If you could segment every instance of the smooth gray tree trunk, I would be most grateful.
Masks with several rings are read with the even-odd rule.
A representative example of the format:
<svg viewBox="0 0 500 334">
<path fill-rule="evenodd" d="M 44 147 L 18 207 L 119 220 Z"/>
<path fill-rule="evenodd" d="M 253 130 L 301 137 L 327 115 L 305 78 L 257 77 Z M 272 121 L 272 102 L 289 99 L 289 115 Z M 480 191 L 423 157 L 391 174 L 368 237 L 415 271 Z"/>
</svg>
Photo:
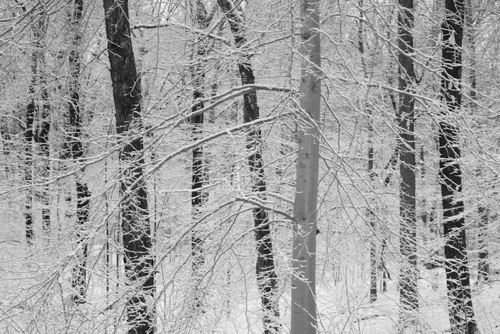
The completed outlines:
<svg viewBox="0 0 500 334">
<path fill-rule="evenodd" d="M 315 275 L 316 259 L 317 205 L 318 187 L 319 161 L 319 132 L 321 97 L 321 57 L 319 0 L 300 0 L 302 26 L 300 31 L 302 63 L 300 87 L 300 107 L 298 119 L 298 142 L 299 146 L 297 163 L 296 192 L 294 206 L 294 230 L 292 258 L 291 327 L 291 334 L 315 334 L 317 329 L 316 292 L 316 279 Z"/>
</svg>

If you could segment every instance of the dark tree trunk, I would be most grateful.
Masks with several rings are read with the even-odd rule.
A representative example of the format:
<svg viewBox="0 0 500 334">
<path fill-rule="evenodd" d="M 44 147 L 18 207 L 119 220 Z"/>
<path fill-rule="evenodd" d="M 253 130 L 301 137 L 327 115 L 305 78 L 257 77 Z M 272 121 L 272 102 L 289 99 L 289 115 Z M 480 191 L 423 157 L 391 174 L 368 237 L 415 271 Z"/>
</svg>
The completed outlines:
<svg viewBox="0 0 500 334">
<path fill-rule="evenodd" d="M 429 211 L 428 213 L 428 204 L 426 199 L 422 198 L 421 205 L 421 209 L 422 231 L 422 236 L 424 248 L 427 244 L 428 226 Z M 423 144 L 420 148 L 420 177 L 423 183 L 424 181 L 425 183 L 425 150 Z M 425 188 L 424 184 L 421 188 Z"/>
<path fill-rule="evenodd" d="M 416 186 L 415 169 L 416 165 L 415 148 L 415 137 L 414 133 L 415 117 L 413 91 L 416 77 L 415 76 L 413 60 L 410 55 L 414 53 L 412 32 L 414 25 L 414 18 L 413 14 L 414 8 L 413 0 L 399 0 L 398 28 L 399 32 L 398 41 L 399 52 L 398 59 L 399 67 L 398 71 L 400 96 L 399 97 L 399 109 L 398 113 L 399 129 L 400 188 L 400 215 L 401 219 L 400 230 L 400 251 L 403 261 L 401 265 L 399 284 L 400 300 L 400 320 L 402 329 L 416 320 L 414 312 L 418 307 L 417 281 L 418 277 L 416 246 Z"/>
<path fill-rule="evenodd" d="M 203 188 L 206 182 L 206 170 L 204 154 L 204 147 L 201 145 L 194 148 L 192 152 L 192 189 L 191 198 L 193 221 L 199 219 L 202 207 L 206 201 L 208 194 Z M 203 108 L 205 72 L 203 65 L 203 59 L 206 55 L 209 49 L 205 41 L 193 41 L 193 52 L 191 72 L 193 87 L 193 96 L 194 104 L 192 110 L 193 113 Z M 197 285 L 202 276 L 202 268 L 205 262 L 205 257 L 203 253 L 203 234 L 195 227 L 192 232 L 191 242 L 192 262 L 192 275 L 195 281 L 194 284 Z M 212 15 L 209 16 L 202 1 L 196 0 L 193 6 L 192 14 L 198 29 L 206 29 L 211 21 Z M 193 142 L 199 140 L 202 136 L 202 130 L 204 119 L 204 114 L 198 114 L 190 118 Z M 195 292 L 195 306 L 200 308 L 201 304 L 199 293 Z"/>
<path fill-rule="evenodd" d="M 40 150 L 42 155 L 43 165 L 41 173 L 41 177 L 44 183 L 42 190 L 42 226 L 48 238 L 50 235 L 50 191 L 49 187 L 50 167 L 50 147 L 49 143 L 50 121 L 50 106 L 48 102 L 49 96 L 46 86 L 45 57 L 42 50 L 40 54 L 41 58 L 41 79 L 42 89 L 41 93 L 42 103 L 42 112 L 40 118 L 40 124 L 36 140 L 40 147 Z"/>
<path fill-rule="evenodd" d="M 149 219 L 146 186 L 143 176 L 144 155 L 143 146 L 141 111 L 141 83 L 137 70 L 132 45 L 129 19 L 128 0 L 104 0 L 106 31 L 108 42 L 108 53 L 110 64 L 110 70 L 115 108 L 116 128 L 122 148 L 119 153 L 121 173 L 121 216 L 125 269 L 127 284 L 132 291 L 131 295 L 126 302 L 127 319 L 129 324 L 128 334 L 145 334 L 154 332 L 154 316 L 153 301 L 155 289 L 154 276 L 154 258 L 151 252 L 152 247 L 151 230 Z"/>
<path fill-rule="evenodd" d="M 27 107 L 25 138 L 26 143 L 25 152 L 25 181 L 28 187 L 26 191 L 25 213 L 26 239 L 28 245 L 32 247 L 35 237 L 33 227 L 33 214 L 32 212 L 33 196 L 32 180 L 33 174 L 33 143 L 34 135 L 33 131 L 34 115 L 36 110 L 34 100 L 32 100 Z M 33 82 L 30 86 L 30 93 L 34 93 Z"/>
<path fill-rule="evenodd" d="M 487 240 L 488 232 L 489 218 L 490 210 L 483 206 L 480 206 L 478 210 L 479 214 L 478 239 L 478 248 L 479 252 L 478 257 L 478 281 L 489 281 L 489 257 L 488 244 Z"/>
<path fill-rule="evenodd" d="M 471 113 L 474 114 L 477 112 L 477 96 L 476 47 L 475 39 L 476 37 L 476 32 L 474 20 L 474 8 L 471 0 L 467 0 L 467 34 L 470 50 L 470 94 L 469 92 Z M 489 272 L 488 247 L 487 249 L 488 244 L 486 240 L 489 220 L 490 209 L 480 202 L 478 209 L 479 220 L 478 229 L 478 255 L 479 259 L 478 264 L 478 279 L 481 281 L 488 281 Z M 478 167 L 478 176 L 481 176 L 481 167 Z"/>
<path fill-rule="evenodd" d="M 50 122 L 49 117 L 50 107 L 48 103 L 48 91 L 46 87 L 45 68 L 44 40 L 47 29 L 47 20 L 46 9 L 42 3 L 36 12 L 36 20 L 33 24 L 32 29 L 33 39 L 30 63 L 32 77 L 29 87 L 30 101 L 27 107 L 26 126 L 25 138 L 26 142 L 26 161 L 25 180 L 29 186 L 27 191 L 25 209 L 26 235 L 28 245 L 32 245 L 34 240 L 32 204 L 33 200 L 33 190 L 32 185 L 34 169 L 34 143 L 38 143 L 43 156 L 42 171 L 41 173 L 42 181 L 46 183 L 43 187 L 42 192 L 42 227 L 46 233 L 50 226 L 50 198 L 48 182 L 50 171 L 49 154 L 50 154 L 48 138 L 49 140 Z M 36 118 L 39 113 L 36 95 L 37 87 L 40 87 L 41 92 L 42 110 L 39 121 L 35 122 Z M 26 12 L 26 8 L 22 6 L 22 10 Z M 40 122 L 39 126 L 35 125 Z"/>
<path fill-rule="evenodd" d="M 82 109 L 80 101 L 80 82 L 81 60 L 80 47 L 82 38 L 80 29 L 83 12 L 83 0 L 74 0 L 74 8 L 72 17 L 70 22 L 72 42 L 70 47 L 69 58 L 70 77 L 69 82 L 69 131 L 67 141 L 67 152 L 73 161 L 79 161 L 83 156 L 83 147 L 81 139 L 82 127 Z M 75 298 L 75 302 L 79 303 L 84 302 L 87 287 L 86 282 L 86 267 L 88 255 L 87 231 L 88 225 L 90 198 L 91 194 L 86 183 L 81 180 L 81 171 L 77 171 L 76 176 L 77 216 L 77 264 L 73 270 L 72 285 L 76 293 Z"/>
<path fill-rule="evenodd" d="M 374 194 L 372 194 L 369 203 L 370 207 L 367 208 L 366 217 L 374 234 L 370 239 L 370 302 L 375 302 L 377 299 L 377 287 L 378 267 L 377 258 L 376 217 L 374 212 L 376 203 L 375 204 Z M 373 189 L 375 177 L 374 165 L 373 120 L 373 110 L 369 105 L 369 101 L 366 101 L 366 106 L 365 110 L 367 115 L 367 120 L 368 124 L 367 128 L 368 132 L 368 161 L 367 170 L 370 182 L 370 187 Z M 362 69 L 365 80 L 369 80 L 369 74 L 365 59 L 364 34 L 363 21 L 365 17 L 363 0 L 359 0 L 360 15 L 360 19 L 358 22 L 358 51 L 360 52 Z"/>
<path fill-rule="evenodd" d="M 40 175 L 45 185 L 42 186 L 42 227 L 48 237 L 50 226 L 50 195 L 48 181 L 50 174 L 50 164 L 49 160 L 50 156 L 49 136 L 50 128 L 50 112 L 49 95 L 47 87 L 46 74 L 45 46 L 44 39 L 47 32 L 48 17 L 46 13 L 46 9 L 43 4 L 39 10 L 39 20 L 34 24 L 33 33 L 35 40 L 35 49 L 32 61 L 35 68 L 37 82 L 40 86 L 42 108 L 34 138 L 40 149 L 42 156 L 42 170 Z"/>
<path fill-rule="evenodd" d="M 468 266 L 464 214 L 464 204 L 461 198 L 462 186 L 462 177 L 459 162 L 461 157 L 459 137 L 459 129 L 455 125 L 448 123 L 446 116 L 439 124 L 440 178 L 444 225 L 446 272 L 449 312 L 452 334 L 459 334 L 466 333 L 470 334 L 477 333 L 478 329 L 474 317 L 474 313 L 471 296 L 470 278 Z M 446 17 L 442 27 L 443 44 L 442 55 L 443 66 L 442 77 L 442 93 L 447 109 L 447 114 L 451 116 L 461 108 L 462 41 L 465 16 L 464 0 L 445 0 Z"/>
<path fill-rule="evenodd" d="M 77 200 L 77 258 L 78 264 L 73 269 L 72 282 L 72 286 L 76 294 L 73 300 L 77 303 L 83 303 L 85 300 L 85 296 L 87 287 L 86 278 L 86 268 L 88 256 L 88 245 L 87 240 L 88 236 L 87 229 L 87 225 L 89 217 L 90 197 L 90 191 L 85 183 L 76 182 Z"/>
<path fill-rule="evenodd" d="M 256 265 L 257 283 L 261 298 L 263 313 L 264 334 L 270 334 L 279 331 L 279 311 L 277 279 L 275 271 L 273 248 L 268 212 L 261 208 L 255 208 L 253 211 L 255 231 L 255 236 L 257 247 L 257 258 Z M 244 30 L 244 24 L 241 20 L 243 14 L 240 8 L 232 7 L 233 2 L 228 0 L 218 0 L 219 5 L 228 20 L 230 27 L 235 39 L 235 44 L 241 53 L 238 64 L 242 85 L 254 84 L 255 80 L 249 53 L 244 48 L 247 41 Z M 247 149 L 251 152 L 248 162 L 253 181 L 252 191 L 260 200 L 265 200 L 266 186 L 262 156 L 262 143 L 260 127 L 254 127 L 249 130 L 247 137 Z M 244 94 L 243 117 L 245 123 L 254 121 L 259 118 L 259 110 L 256 90 Z"/>
</svg>

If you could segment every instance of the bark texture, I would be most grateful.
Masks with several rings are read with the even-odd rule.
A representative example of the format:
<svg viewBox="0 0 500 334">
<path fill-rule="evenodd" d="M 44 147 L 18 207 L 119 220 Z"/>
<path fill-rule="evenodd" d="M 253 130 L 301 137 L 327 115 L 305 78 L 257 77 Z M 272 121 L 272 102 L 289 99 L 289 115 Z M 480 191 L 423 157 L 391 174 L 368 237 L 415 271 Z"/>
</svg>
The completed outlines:
<svg viewBox="0 0 500 334">
<path fill-rule="evenodd" d="M 415 101 L 413 96 L 414 86 L 416 79 L 412 56 L 414 49 L 412 31 L 414 27 L 414 7 L 413 0 L 399 0 L 398 28 L 399 32 L 398 46 L 399 50 L 398 58 L 399 68 L 398 72 L 399 82 L 398 87 L 400 92 L 398 117 L 399 125 L 399 131 L 400 189 L 400 252 L 403 259 L 401 266 L 399 283 L 400 303 L 400 321 L 403 328 L 412 324 L 408 323 L 415 321 L 413 311 L 418 308 L 417 280 L 418 276 L 416 245 L 416 184 L 415 169 L 416 165 L 415 148 L 415 136 L 414 132 L 415 122 Z"/>
<path fill-rule="evenodd" d="M 42 181 L 47 181 L 50 174 L 50 168 L 49 157 L 50 153 L 49 140 L 50 122 L 49 118 L 50 108 L 48 101 L 49 96 L 46 84 L 46 73 L 45 46 L 44 42 L 47 29 L 48 19 L 45 6 L 43 1 L 35 11 L 35 19 L 32 26 L 32 48 L 30 57 L 31 77 L 29 88 L 30 101 L 27 105 L 25 138 L 26 142 L 25 159 L 25 180 L 28 185 L 32 184 L 33 178 L 35 171 L 33 158 L 38 148 L 42 154 L 42 169 L 39 175 Z M 29 187 L 26 195 L 25 212 L 26 236 L 28 245 L 32 245 L 35 237 L 33 227 L 33 215 L 32 211 L 33 193 L 33 188 Z M 50 225 L 50 198 L 48 181 L 42 188 L 41 195 L 42 205 L 42 227 L 45 232 L 48 232 Z M 26 12 L 26 7 L 22 6 L 22 10 Z M 39 110 L 40 103 L 42 107 L 41 113 Z"/>
<path fill-rule="evenodd" d="M 119 154 L 121 170 L 121 212 L 122 234 L 124 251 L 125 273 L 131 293 L 126 303 L 127 318 L 129 325 L 128 334 L 145 334 L 154 332 L 154 310 L 153 301 L 155 289 L 154 278 L 154 259 L 151 253 L 152 244 L 150 223 L 148 213 L 148 205 L 145 181 L 143 177 L 144 154 L 143 149 L 143 138 L 140 131 L 142 127 L 141 120 L 141 85 L 135 62 L 131 39 L 128 4 L 128 0 L 104 0 L 106 31 L 108 42 L 108 54 L 111 68 L 110 70 L 115 108 L 116 126 L 117 133 L 120 137 L 122 147 Z"/>
<path fill-rule="evenodd" d="M 479 333 L 474 317 L 474 313 L 471 296 L 470 279 L 467 256 L 467 249 L 464 222 L 464 204 L 461 198 L 462 186 L 462 175 L 459 163 L 461 156 L 458 127 L 449 121 L 460 109 L 462 100 L 461 89 L 462 61 L 462 45 L 465 16 L 464 0 L 445 0 L 445 20 L 442 26 L 442 59 L 443 63 L 442 78 L 442 93 L 447 109 L 447 113 L 439 123 L 440 178 L 444 225 L 445 249 L 445 261 L 449 314 L 452 333 L 457 334 L 466 333 L 470 334 Z"/>
<path fill-rule="evenodd" d="M 474 18 L 474 6 L 471 0 L 467 0 L 467 36 L 470 49 L 470 90 L 469 94 L 470 100 L 470 108 L 473 115 L 477 113 L 477 73 L 476 69 L 477 65 L 476 56 L 476 44 L 475 40 L 476 36 L 476 31 L 475 24 L 479 24 Z M 478 210 L 479 219 L 478 230 L 478 256 L 479 260 L 478 265 L 478 280 L 483 281 L 489 281 L 489 259 L 488 244 L 487 240 L 490 210 L 487 204 L 480 203 Z M 478 167 L 477 172 L 479 177 L 481 174 L 481 167 Z"/>
<path fill-rule="evenodd" d="M 84 154 L 81 138 L 82 130 L 82 109 L 80 101 L 80 97 L 81 87 L 80 83 L 81 61 L 80 47 L 82 39 L 81 28 L 81 24 L 83 13 L 84 0 L 74 0 L 73 5 L 73 12 L 70 19 L 71 36 L 72 38 L 68 60 L 70 69 L 69 90 L 69 127 L 66 150 L 65 154 L 75 162 L 81 159 Z M 84 302 L 87 288 L 86 268 L 88 255 L 87 231 L 89 219 L 90 198 L 91 194 L 86 183 L 81 180 L 81 171 L 76 171 L 76 178 L 77 214 L 77 264 L 73 269 L 72 286 L 75 291 L 75 302 L 80 303 Z"/>
<path fill-rule="evenodd" d="M 366 218 L 374 234 L 370 239 L 370 302 L 375 302 L 377 299 L 377 279 L 378 275 L 377 252 L 376 221 L 375 212 L 374 212 L 376 203 L 374 198 L 372 195 L 369 201 L 369 206 L 366 212 Z M 367 169 L 369 180 L 370 180 L 369 185 L 373 189 L 375 177 L 374 164 L 373 128 L 373 111 L 369 104 L 368 96 L 365 109 L 367 117 L 368 145 L 368 160 Z M 363 75 L 365 80 L 369 80 L 369 75 L 365 57 L 365 34 L 363 24 L 365 17 L 364 5 L 363 0 L 359 0 L 360 16 L 360 20 L 358 20 L 358 51 L 360 52 Z"/>
<path fill-rule="evenodd" d="M 268 212 L 262 208 L 256 207 L 253 211 L 257 252 L 256 270 L 258 287 L 261 298 L 263 316 L 264 334 L 279 333 L 279 311 L 277 277 L 275 271 L 273 248 Z M 241 53 L 238 63 L 238 68 L 242 85 L 255 84 L 255 79 L 251 62 L 251 56 L 245 48 L 246 40 L 243 18 L 244 14 L 240 8 L 235 8 L 232 0 L 218 0 L 219 5 L 228 21 L 235 40 L 235 44 Z M 253 194 L 261 200 L 265 200 L 266 186 L 262 155 L 262 148 L 261 129 L 256 126 L 250 129 L 247 136 L 247 149 L 250 153 L 248 163 L 253 180 L 252 189 Z M 243 115 L 245 124 L 259 119 L 259 109 L 256 90 L 244 94 Z"/>
<path fill-rule="evenodd" d="M 294 205 L 294 232 L 292 258 L 293 274 L 292 278 L 291 307 L 291 334 L 315 334 L 317 329 L 317 318 L 315 284 L 316 248 L 317 213 L 318 178 L 319 168 L 319 136 L 321 85 L 321 50 L 319 28 L 320 21 L 319 8 L 320 2 L 316 0 L 300 0 L 301 15 L 303 24 L 300 31 L 301 39 L 301 53 L 303 60 L 301 68 L 300 96 L 300 114 L 302 119 L 299 124 L 298 139 L 299 146 L 298 151 L 296 186 L 296 193 Z"/>
<path fill-rule="evenodd" d="M 206 182 L 206 170 L 204 154 L 204 147 L 201 145 L 194 148 L 192 152 L 192 190 L 191 195 L 192 213 L 194 224 L 199 219 L 202 207 L 206 201 L 208 194 L 203 188 Z M 203 65 L 203 58 L 207 55 L 208 49 L 205 40 L 193 40 L 193 55 L 192 60 L 191 73 L 193 88 L 193 99 L 194 103 L 192 109 L 193 113 L 203 108 L 205 72 Z M 192 230 L 191 242 L 192 264 L 192 273 L 194 280 L 194 284 L 198 285 L 202 275 L 202 268 L 205 262 L 205 257 L 203 253 L 203 236 L 197 227 Z M 207 28 L 213 16 L 208 14 L 202 0 L 196 0 L 192 5 L 192 14 L 197 28 L 202 29 Z M 196 141 L 202 138 L 202 129 L 204 121 L 204 113 L 190 117 L 192 140 Z M 200 308 L 201 304 L 199 293 L 195 291 L 195 306 Z"/>
</svg>

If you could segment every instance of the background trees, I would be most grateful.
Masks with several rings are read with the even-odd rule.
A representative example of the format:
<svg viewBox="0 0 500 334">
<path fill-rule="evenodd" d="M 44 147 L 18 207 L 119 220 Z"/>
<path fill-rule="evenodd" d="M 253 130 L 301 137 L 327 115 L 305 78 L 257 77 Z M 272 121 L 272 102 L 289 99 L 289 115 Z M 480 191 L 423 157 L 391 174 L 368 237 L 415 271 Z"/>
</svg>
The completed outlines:
<svg viewBox="0 0 500 334">
<path fill-rule="evenodd" d="M 414 323 L 423 332 L 448 330 L 446 291 L 445 248 L 449 249 L 456 234 L 467 240 L 467 262 L 462 244 L 459 274 L 469 270 L 476 322 L 484 332 L 494 331 L 496 282 L 497 188 L 498 28 L 496 1 L 479 1 L 470 6 L 470 21 L 456 17 L 438 1 L 406 2 L 366 0 L 360 2 L 334 1 L 318 2 L 320 30 L 305 31 L 301 1 L 195 2 L 197 11 L 181 2 L 128 1 L 128 16 L 125 2 L 106 1 L 107 16 L 98 2 L 64 2 L 53 0 L 34 3 L 10 1 L 0 3 L 0 137 L 0 202 L 0 268 L 3 281 L 0 329 L 15 332 L 61 332 L 150 331 L 180 333 L 290 331 L 290 317 L 300 306 L 292 295 L 298 291 L 309 295 L 317 315 L 302 322 L 313 331 L 331 333 L 395 333 L 400 318 L 398 285 L 404 289 L 405 273 L 412 277 L 409 296 L 401 295 L 411 309 L 416 303 L 414 289 L 420 297 Z M 308 158 L 318 158 L 318 190 L 316 227 L 311 225 L 307 234 L 293 234 L 293 222 L 303 195 L 296 173 L 296 162 L 306 158 L 304 134 L 313 128 L 318 151 Z M 442 154 L 456 151 L 458 143 L 462 153 L 450 162 L 460 164 L 462 191 L 445 203 L 463 208 L 458 215 L 442 207 L 440 186 L 455 169 Z M 316 252 L 309 246 L 303 256 L 316 258 L 314 291 L 309 281 L 295 279 L 294 247 L 317 234 Z M 321 94 L 314 97 L 321 116 L 313 122 L 304 114 L 306 97 L 303 79 L 321 77 Z M 442 53 L 448 46 L 462 56 L 461 94 L 451 86 L 447 69 L 458 70 L 458 62 L 442 62 Z M 304 56 L 311 36 L 322 41 L 321 67 Z M 460 49 L 458 38 L 447 36 L 446 22 L 473 28 Z M 387 292 L 378 291 L 378 299 L 370 303 L 370 284 L 376 280 L 387 285 Z M 453 146 L 442 144 L 443 124 L 453 124 Z M 488 263 L 490 285 L 478 281 Z M 199 301 L 203 311 L 193 314 L 193 301 Z M 458 221 L 452 234 L 442 228 Z M 203 261 L 192 250 L 201 245 Z M 406 271 L 408 259 L 417 271 Z M 460 294 L 459 305 L 471 302 Z M 37 57 L 36 74 L 32 68 L 35 53 Z M 373 153 L 367 158 L 369 137 Z M 308 287 L 291 291 L 292 284 Z M 34 140 L 42 132 L 45 143 Z M 444 188 L 455 190 L 458 181 Z M 87 303 L 76 304 L 79 295 Z M 314 204 L 315 195 L 305 198 Z M 459 311 L 450 313 L 458 320 Z M 411 192 L 413 178 L 416 192 Z"/>
</svg>

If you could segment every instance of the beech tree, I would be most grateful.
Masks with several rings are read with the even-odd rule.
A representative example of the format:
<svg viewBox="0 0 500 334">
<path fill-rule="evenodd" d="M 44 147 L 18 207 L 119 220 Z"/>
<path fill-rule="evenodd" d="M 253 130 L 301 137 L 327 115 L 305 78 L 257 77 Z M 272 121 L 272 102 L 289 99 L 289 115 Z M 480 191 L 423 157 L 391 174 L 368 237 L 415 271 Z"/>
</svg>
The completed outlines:
<svg viewBox="0 0 500 334">
<path fill-rule="evenodd" d="M 300 5 L 303 24 L 300 31 L 302 45 L 301 52 L 303 59 L 301 66 L 300 101 L 298 115 L 298 138 L 299 148 L 297 160 L 296 192 L 294 206 L 294 231 L 292 255 L 293 267 L 291 301 L 292 305 L 291 334 L 315 334 L 317 329 L 316 290 L 316 242 L 317 220 L 317 206 L 319 171 L 319 147 L 320 140 L 319 133 L 321 97 L 321 50 L 319 1 L 302 0 Z"/>
</svg>

